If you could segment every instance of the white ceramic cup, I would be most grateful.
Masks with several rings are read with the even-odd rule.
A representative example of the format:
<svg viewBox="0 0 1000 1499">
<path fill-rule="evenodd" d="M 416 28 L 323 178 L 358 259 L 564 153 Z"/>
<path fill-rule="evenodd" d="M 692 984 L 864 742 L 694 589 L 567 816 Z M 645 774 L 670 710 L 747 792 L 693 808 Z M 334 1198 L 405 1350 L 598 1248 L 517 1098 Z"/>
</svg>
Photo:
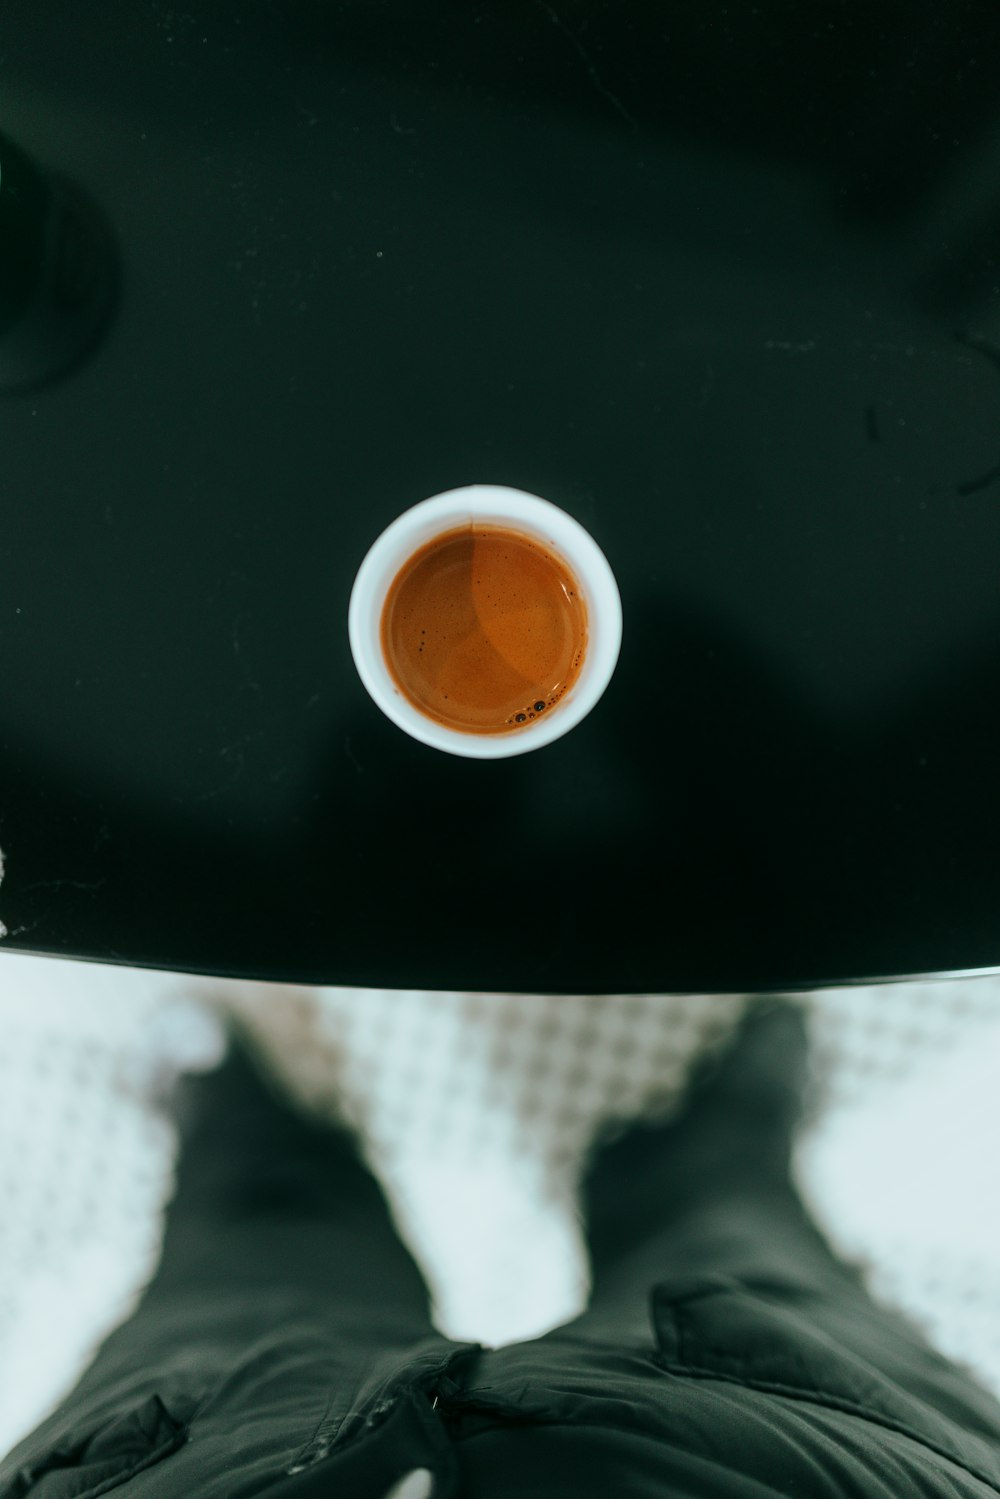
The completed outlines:
<svg viewBox="0 0 1000 1499">
<path fill-rule="evenodd" d="M 618 660 L 622 633 L 622 612 L 618 588 L 607 560 L 591 536 L 574 518 L 548 501 L 516 489 L 491 485 L 472 485 L 445 492 L 416 504 L 395 519 L 373 544 L 359 568 L 351 594 L 348 618 L 349 642 L 359 676 L 374 701 L 392 722 L 423 744 L 454 754 L 477 759 L 505 758 L 540 748 L 563 736 L 586 716 L 604 692 Z M 472 523 L 501 526 L 532 536 L 564 562 L 577 580 L 587 611 L 588 635 L 583 664 L 575 682 L 549 711 L 517 729 L 494 735 L 460 731 L 433 721 L 406 699 L 391 677 L 381 648 L 381 618 L 388 591 L 408 558 L 436 536 Z"/>
</svg>

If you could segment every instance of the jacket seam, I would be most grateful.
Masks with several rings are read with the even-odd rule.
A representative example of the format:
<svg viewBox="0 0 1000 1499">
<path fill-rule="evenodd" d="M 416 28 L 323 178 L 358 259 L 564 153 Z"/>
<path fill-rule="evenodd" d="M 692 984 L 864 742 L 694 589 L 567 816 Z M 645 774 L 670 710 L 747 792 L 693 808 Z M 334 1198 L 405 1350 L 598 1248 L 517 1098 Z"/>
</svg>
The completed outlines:
<svg viewBox="0 0 1000 1499">
<path fill-rule="evenodd" d="M 610 1422 L 589 1419 L 574 1421 L 563 1419 L 544 1419 L 533 1421 L 530 1425 L 571 1430 L 608 1430 L 620 1435 L 630 1433 L 634 1430 L 635 1434 L 657 1441 L 664 1440 L 660 1435 Z M 958 1462 L 947 1453 L 938 1453 L 932 1445 L 916 1439 L 916 1444 L 934 1451 L 972 1478 L 983 1483 L 990 1493 L 1000 1495 L 1000 1490 L 988 1478 Z M 480 1427 L 477 1431 L 455 1436 L 453 1440 L 456 1445 L 474 1440 L 479 1436 L 487 1432 L 519 1429 L 517 1424 L 510 1421 L 503 1422 L 499 1420 Z"/>
<path fill-rule="evenodd" d="M 188 1430 L 186 1428 L 179 1432 L 175 1432 L 158 1446 L 145 1454 L 124 1471 L 110 1476 L 96 1485 L 81 1490 L 74 1499 L 97 1499 L 117 1486 L 126 1483 L 146 1469 L 153 1466 L 181 1446 L 187 1440 Z"/>
<path fill-rule="evenodd" d="M 906 1424 L 872 1412 L 844 1397 L 835 1395 L 821 1389 L 809 1390 L 748 1376 L 703 1369 L 693 1366 L 669 1362 L 660 1356 L 657 1361 L 666 1372 L 698 1379 L 713 1380 L 762 1391 L 817 1406 L 821 1409 L 834 1409 L 853 1416 L 867 1423 L 905 1437 L 948 1461 L 961 1470 L 986 1485 L 992 1493 L 1000 1495 L 996 1482 L 981 1470 L 960 1459 L 937 1443 L 921 1435 Z"/>
</svg>

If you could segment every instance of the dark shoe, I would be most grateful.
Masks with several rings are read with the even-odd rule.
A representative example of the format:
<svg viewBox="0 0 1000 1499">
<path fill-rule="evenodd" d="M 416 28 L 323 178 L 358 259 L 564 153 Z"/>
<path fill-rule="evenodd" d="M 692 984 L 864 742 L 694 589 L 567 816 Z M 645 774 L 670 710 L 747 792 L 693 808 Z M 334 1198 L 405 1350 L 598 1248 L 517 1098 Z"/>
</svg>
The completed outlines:
<svg viewBox="0 0 1000 1499">
<path fill-rule="evenodd" d="M 753 999 L 734 1038 L 721 1052 L 706 1056 L 692 1079 L 688 1101 L 676 1128 L 693 1136 L 703 1128 L 732 1138 L 734 1147 L 739 1139 L 752 1140 L 758 1148 L 767 1140 L 781 1149 L 785 1159 L 803 1112 L 804 1095 L 809 1079 L 809 1049 L 805 1019 L 801 1006 L 788 999 Z"/>
<path fill-rule="evenodd" d="M 742 1024 L 724 1051 L 705 1056 L 697 1066 L 681 1113 L 666 1123 L 637 1124 L 607 1146 L 598 1142 L 583 1182 L 582 1197 L 592 1254 L 597 1261 L 607 1246 L 638 1240 L 672 1214 L 709 1195 L 748 1196 L 765 1189 L 790 1188 L 790 1157 L 808 1078 L 808 1041 L 802 1009 L 790 1000 L 752 1000 Z"/>
<path fill-rule="evenodd" d="M 270 1075 L 251 1038 L 236 1024 L 231 1024 L 228 1053 L 220 1066 L 212 1072 L 181 1077 L 169 1105 L 181 1138 L 177 1197 L 220 1195 L 230 1212 L 324 1212 L 339 1194 L 342 1206 L 353 1197 L 369 1195 L 375 1189 L 351 1132 L 335 1123 L 311 1117 L 282 1091 L 280 1083 Z"/>
</svg>

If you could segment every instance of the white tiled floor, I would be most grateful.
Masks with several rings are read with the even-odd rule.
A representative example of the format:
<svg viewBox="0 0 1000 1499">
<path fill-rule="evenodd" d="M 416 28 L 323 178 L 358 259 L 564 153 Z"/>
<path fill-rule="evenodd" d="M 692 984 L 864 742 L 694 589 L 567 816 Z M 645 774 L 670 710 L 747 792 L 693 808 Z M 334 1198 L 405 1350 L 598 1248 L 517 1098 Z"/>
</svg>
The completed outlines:
<svg viewBox="0 0 1000 1499">
<path fill-rule="evenodd" d="M 184 1066 L 213 1066 L 222 1045 L 216 1010 L 233 1009 L 252 1025 L 280 1077 L 309 1106 L 355 1124 L 431 1286 L 439 1325 L 453 1335 L 497 1343 L 531 1335 L 571 1317 L 587 1297 L 587 1268 L 573 1197 L 576 1172 L 598 1122 L 673 1109 L 699 1050 L 719 1042 L 743 1012 L 745 996 L 582 997 L 496 996 L 223 985 L 176 976 L 6 954 L 0 955 L 0 1447 L 4 1451 L 64 1394 L 110 1326 L 126 1314 L 155 1263 L 176 1142 L 148 1100 L 155 1085 Z M 868 1265 L 873 1290 L 911 1313 L 939 1346 L 1000 1394 L 1000 1194 L 997 1189 L 1000 1108 L 1000 976 L 814 992 L 807 996 L 816 1058 L 816 1119 L 799 1144 L 801 1189 L 836 1245 Z"/>
</svg>

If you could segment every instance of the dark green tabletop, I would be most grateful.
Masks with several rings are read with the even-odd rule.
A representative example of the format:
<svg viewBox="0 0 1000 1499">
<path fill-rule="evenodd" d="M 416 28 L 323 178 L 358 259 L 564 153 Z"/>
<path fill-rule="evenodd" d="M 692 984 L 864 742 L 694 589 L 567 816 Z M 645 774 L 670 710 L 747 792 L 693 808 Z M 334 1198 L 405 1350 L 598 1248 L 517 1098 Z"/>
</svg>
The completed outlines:
<svg viewBox="0 0 1000 1499">
<path fill-rule="evenodd" d="M 755 988 L 1000 965 L 1000 14 L 994 5 L 513 3 L 492 5 L 114 0 L 7 0 L 0 30 L 0 136 L 26 154 L 41 180 L 73 183 L 104 216 L 118 278 L 116 310 L 93 349 L 62 377 L 0 396 L 0 831 L 2 948 L 326 984 L 569 992 Z M 555 501 L 585 524 L 608 556 L 623 594 L 624 643 L 617 675 L 590 719 L 552 747 L 504 762 L 465 762 L 415 744 L 379 714 L 354 673 L 345 630 L 349 589 L 366 548 L 395 514 L 432 493 L 473 482 L 509 484 Z"/>
</svg>

